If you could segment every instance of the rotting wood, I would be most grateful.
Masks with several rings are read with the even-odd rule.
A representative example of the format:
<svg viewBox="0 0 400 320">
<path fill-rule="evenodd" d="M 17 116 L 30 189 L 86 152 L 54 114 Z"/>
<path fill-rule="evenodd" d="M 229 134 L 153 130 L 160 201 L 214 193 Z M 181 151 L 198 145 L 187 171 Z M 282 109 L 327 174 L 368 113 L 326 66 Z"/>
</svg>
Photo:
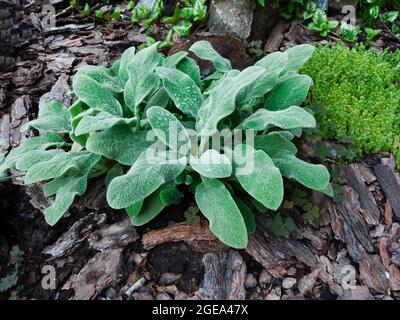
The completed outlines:
<svg viewBox="0 0 400 320">
<path fill-rule="evenodd" d="M 203 220 L 200 224 L 189 224 L 185 222 L 172 224 L 162 229 L 149 231 L 148 233 L 144 234 L 142 239 L 143 247 L 147 250 L 159 245 L 170 242 L 185 241 L 193 250 L 201 252 L 220 251 L 224 249 L 223 244 L 211 233 L 207 222 Z"/>
<path fill-rule="evenodd" d="M 204 284 L 203 290 L 204 290 L 203 296 L 204 300 L 241 300 L 245 298 L 245 293 L 246 293 L 244 285 L 245 281 L 247 267 L 240 254 L 234 250 L 230 250 L 226 252 L 212 253 L 206 254 L 203 258 L 203 263 L 205 267 Z"/>
</svg>

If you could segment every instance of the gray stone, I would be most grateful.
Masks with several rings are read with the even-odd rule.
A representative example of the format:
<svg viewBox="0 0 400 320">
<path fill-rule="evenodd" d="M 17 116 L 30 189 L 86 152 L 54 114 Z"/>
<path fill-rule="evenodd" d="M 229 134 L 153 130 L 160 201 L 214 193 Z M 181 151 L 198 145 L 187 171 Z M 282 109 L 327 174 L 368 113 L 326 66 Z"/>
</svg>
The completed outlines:
<svg viewBox="0 0 400 320">
<path fill-rule="evenodd" d="M 257 280 L 254 275 L 250 273 L 250 274 L 247 275 L 245 281 L 245 288 L 248 289 L 252 289 L 256 287 L 257 285 Z"/>
<path fill-rule="evenodd" d="M 160 285 L 170 285 L 177 281 L 182 275 L 181 274 L 169 273 L 163 273 L 159 281 Z"/>
<path fill-rule="evenodd" d="M 296 278 L 290 277 L 286 277 L 288 278 L 284 278 L 282 282 L 282 287 L 285 289 L 290 289 L 296 284 L 297 280 Z"/>
<path fill-rule="evenodd" d="M 314 0 L 315 5 L 316 3 L 317 8 L 321 9 L 325 11 L 328 9 L 328 0 Z"/>
<path fill-rule="evenodd" d="M 209 19 L 207 25 L 211 34 L 216 35 L 229 35 L 244 40 L 250 36 L 253 17 L 253 13 L 252 2 L 247 0 L 211 0 L 209 13 Z"/>
<path fill-rule="evenodd" d="M 344 6 L 350 5 L 356 7 L 357 5 L 358 0 L 329 0 L 329 7 L 335 8 L 336 9 L 340 11 L 341 11 Z M 319 0 L 321 1 L 323 0 Z"/>
<path fill-rule="evenodd" d="M 259 279 L 259 282 L 261 287 L 264 288 L 268 285 L 267 284 L 271 283 L 272 279 L 272 277 L 270 273 L 265 269 L 261 272 Z"/>
<path fill-rule="evenodd" d="M 374 299 L 369 290 L 368 287 L 364 286 L 357 286 L 353 288 L 345 290 L 344 291 L 343 295 L 338 299 L 340 300 L 374 300 Z"/>
</svg>

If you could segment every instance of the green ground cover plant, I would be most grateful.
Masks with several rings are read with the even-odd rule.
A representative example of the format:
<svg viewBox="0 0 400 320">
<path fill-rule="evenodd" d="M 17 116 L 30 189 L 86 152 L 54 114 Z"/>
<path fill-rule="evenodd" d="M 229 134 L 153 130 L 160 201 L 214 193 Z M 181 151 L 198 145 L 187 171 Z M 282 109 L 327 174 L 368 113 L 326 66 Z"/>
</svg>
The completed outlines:
<svg viewBox="0 0 400 320">
<path fill-rule="evenodd" d="M 318 47 L 312 58 L 301 71 L 315 79 L 315 84 L 311 89 L 306 103 L 313 107 L 318 121 L 318 125 L 313 137 L 318 139 L 322 137 L 336 139 L 340 141 L 352 140 L 356 148 L 355 154 L 359 156 L 366 153 L 376 153 L 382 151 L 389 151 L 395 154 L 398 162 L 400 159 L 400 51 L 393 53 L 386 51 L 382 53 L 376 53 L 361 46 L 349 49 L 340 44 L 333 46 Z"/>
<path fill-rule="evenodd" d="M 79 69 L 73 80 L 73 90 L 78 99 L 70 108 L 55 101 L 46 101 L 40 105 L 38 118 L 27 123 L 21 130 L 37 129 L 41 135 L 29 139 L 22 145 L 12 150 L 0 166 L 0 172 L 10 169 L 19 170 L 25 178 L 25 184 L 43 183 L 45 197 L 55 197 L 54 204 L 45 210 L 45 220 L 51 225 L 57 223 L 72 204 L 75 197 L 85 194 L 89 179 L 103 176 L 107 191 L 107 201 L 111 208 L 125 210 L 134 225 L 142 225 L 154 218 L 167 206 L 181 202 L 184 192 L 193 192 L 197 206 L 210 223 L 210 230 L 226 245 L 237 248 L 246 248 L 249 233 L 254 231 L 255 221 L 254 212 L 264 213 L 274 211 L 280 207 L 284 197 L 284 178 L 293 180 L 308 188 L 332 195 L 329 171 L 322 165 L 305 162 L 296 156 L 297 150 L 291 139 L 300 136 L 303 128 L 314 128 L 316 123 L 311 111 L 300 107 L 306 97 L 312 82 L 309 76 L 297 73 L 314 52 L 314 46 L 300 45 L 283 52 L 274 52 L 242 71 L 232 69 L 230 61 L 219 55 L 207 41 L 198 41 L 189 50 L 199 58 L 213 62 L 215 72 L 206 77 L 202 76 L 198 64 L 184 51 L 165 57 L 157 51 L 157 43 L 138 52 L 133 47 L 126 50 L 118 61 L 109 68 L 98 66 L 85 66 Z M 244 132 L 243 139 L 236 143 L 221 139 L 220 132 Z M 216 148 L 212 142 L 215 137 L 221 140 L 220 148 Z M 291 224 L 286 218 L 284 230 L 288 231 Z M 192 211 L 187 217 L 196 220 Z M 275 221 L 272 227 L 276 227 L 280 221 Z"/>
</svg>

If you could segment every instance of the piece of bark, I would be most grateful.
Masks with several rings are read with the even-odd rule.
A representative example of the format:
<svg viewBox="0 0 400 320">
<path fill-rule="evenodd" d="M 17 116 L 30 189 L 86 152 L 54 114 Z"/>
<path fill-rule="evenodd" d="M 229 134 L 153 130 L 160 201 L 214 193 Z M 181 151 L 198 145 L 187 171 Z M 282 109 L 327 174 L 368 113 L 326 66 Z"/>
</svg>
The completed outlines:
<svg viewBox="0 0 400 320">
<path fill-rule="evenodd" d="M 51 90 L 40 97 L 40 100 L 39 105 L 43 103 L 45 101 L 51 101 L 55 100 L 67 106 L 71 106 L 71 102 L 70 87 L 68 83 L 69 79 L 69 76 L 65 74 L 61 74 L 54 85 L 52 86 Z"/>
<path fill-rule="evenodd" d="M 389 268 L 389 281 L 390 287 L 392 291 L 400 291 L 400 272 L 398 268 L 394 265 L 392 263 Z"/>
<path fill-rule="evenodd" d="M 356 286 L 356 287 L 349 289 L 343 291 L 343 295 L 339 297 L 338 301 L 339 300 L 375 300 L 368 288 L 369 287 L 363 286 Z"/>
<path fill-rule="evenodd" d="M 264 47 L 264 52 L 269 53 L 271 53 L 277 51 L 280 47 L 284 38 L 286 27 L 286 22 L 283 20 L 279 20 L 275 26 L 274 27 Z"/>
<path fill-rule="evenodd" d="M 368 228 L 365 221 L 360 213 L 360 203 L 358 199 L 358 195 L 352 188 L 345 186 L 344 189 L 344 196 L 342 201 L 337 205 L 341 213 L 348 225 L 354 233 L 357 239 L 367 251 L 371 253 L 374 249 L 371 237 L 370 237 Z"/>
<path fill-rule="evenodd" d="M 388 198 L 385 204 L 384 215 L 384 217 L 386 225 L 391 225 L 393 222 L 393 212 L 391 203 L 389 199 Z"/>
<path fill-rule="evenodd" d="M 380 212 L 375 200 L 372 194 L 368 189 L 366 185 L 366 179 L 363 173 L 366 169 L 361 163 L 356 163 L 346 166 L 347 180 L 350 186 L 358 193 L 361 206 L 365 211 L 366 221 L 369 225 L 377 225 L 379 222 Z"/>
<path fill-rule="evenodd" d="M 335 239 L 341 241 L 341 242 L 345 242 L 345 236 L 344 229 L 343 218 L 338 211 L 337 207 L 336 206 L 333 202 L 329 200 L 328 203 L 328 212 L 330 213 L 331 221 L 331 225 L 332 229 Z"/>
<path fill-rule="evenodd" d="M 387 238 L 384 237 L 380 239 L 379 244 L 379 253 L 383 264 L 386 270 L 388 270 L 390 262 L 390 258 L 389 254 L 387 250 Z"/>
<path fill-rule="evenodd" d="M 307 292 L 311 291 L 315 284 L 320 272 L 320 270 L 321 269 L 317 268 L 310 273 L 306 275 L 300 279 L 298 285 L 298 289 L 303 296 Z"/>
<path fill-rule="evenodd" d="M 182 241 L 188 244 L 193 250 L 201 252 L 220 251 L 224 249 L 223 244 L 212 234 L 206 221 L 202 220 L 200 224 L 189 224 L 185 222 L 172 224 L 162 229 L 156 230 L 152 230 L 143 235 L 142 243 L 144 248 L 148 250 L 164 243 Z"/>
<path fill-rule="evenodd" d="M 374 171 L 377 176 L 379 182 L 386 196 L 386 198 L 390 200 L 392 206 L 393 212 L 396 217 L 400 219 L 400 185 L 396 177 L 394 170 L 385 165 L 379 164 L 374 167 Z"/>
<path fill-rule="evenodd" d="M 244 300 L 246 292 L 244 287 L 247 269 L 242 257 L 236 250 L 230 250 L 226 252 L 212 253 L 207 253 L 203 258 L 203 263 L 205 268 L 203 294 L 204 300 Z"/>
<path fill-rule="evenodd" d="M 139 237 L 133 225 L 132 225 L 129 216 L 121 221 L 104 227 L 91 234 L 88 240 L 91 247 L 97 250 L 102 251 L 111 248 L 123 247 L 127 245 L 136 241 Z"/>
<path fill-rule="evenodd" d="M 366 254 L 364 258 L 361 260 L 359 268 L 360 270 L 360 278 L 365 285 L 372 290 L 377 293 L 386 294 L 388 289 L 388 283 L 385 274 L 385 269 L 382 263 L 379 255 L 370 255 Z"/>
<path fill-rule="evenodd" d="M 245 250 L 251 256 L 258 262 L 267 270 L 272 269 L 278 266 L 286 266 L 289 262 L 284 260 L 286 258 L 283 252 L 277 254 L 277 253 L 271 245 L 271 244 L 267 242 L 261 232 L 256 231 L 256 233 L 249 235 L 249 240 L 248 245 Z"/>
<path fill-rule="evenodd" d="M 93 231 L 97 225 L 105 220 L 105 215 L 99 215 L 96 213 L 90 213 L 90 214 L 82 218 L 76 222 L 64 233 L 60 237 L 55 243 L 46 247 L 42 252 L 43 254 L 47 254 L 51 256 L 51 259 L 58 258 L 71 255 L 81 244 L 85 240 L 86 240 Z"/>
<path fill-rule="evenodd" d="M 107 287 L 115 283 L 119 276 L 119 268 L 122 256 L 123 248 L 118 249 L 110 249 L 97 253 L 81 270 L 78 274 L 72 275 L 68 281 L 64 285 L 62 289 L 74 289 L 75 293 L 71 298 L 71 300 L 89 300 L 94 299 Z"/>
</svg>

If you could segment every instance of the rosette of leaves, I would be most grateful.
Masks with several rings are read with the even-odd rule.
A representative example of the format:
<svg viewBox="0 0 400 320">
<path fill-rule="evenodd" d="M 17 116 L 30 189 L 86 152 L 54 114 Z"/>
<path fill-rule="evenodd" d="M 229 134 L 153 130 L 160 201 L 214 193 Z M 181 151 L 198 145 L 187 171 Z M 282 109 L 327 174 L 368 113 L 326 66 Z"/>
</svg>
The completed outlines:
<svg viewBox="0 0 400 320">
<path fill-rule="evenodd" d="M 315 119 L 310 112 L 300 107 L 312 83 L 311 78 L 297 72 L 315 49 L 309 45 L 301 45 L 282 52 L 274 52 L 242 71 L 232 69 L 230 61 L 219 55 L 207 41 L 198 41 L 189 50 L 200 59 L 211 61 L 216 71 L 208 77 L 203 77 L 196 62 L 184 50 L 166 58 L 157 51 L 157 43 L 136 53 L 133 47 L 126 50 L 118 61 L 109 68 L 98 66 L 81 67 L 73 79 L 73 90 L 78 99 L 70 108 L 54 101 L 42 103 L 38 118 L 27 123 L 23 129 L 36 128 L 41 135 L 30 138 L 22 145 L 12 150 L 0 167 L 0 171 L 12 168 L 24 172 L 26 184 L 42 182 L 46 197 L 55 197 L 54 204 L 45 210 L 45 220 L 53 226 L 73 203 L 75 197 L 84 195 L 90 178 L 104 176 L 108 203 L 112 209 L 124 209 L 136 226 L 144 224 L 157 216 L 166 206 L 180 202 L 184 191 L 193 192 L 195 201 L 201 212 L 209 221 L 210 229 L 224 244 L 236 248 L 246 248 L 249 234 L 255 230 L 255 213 L 279 209 L 284 196 L 284 178 L 292 179 L 309 188 L 330 194 L 329 173 L 323 165 L 308 163 L 296 157 L 297 150 L 291 139 L 301 134 L 302 128 L 316 127 Z M 247 129 L 255 135 L 250 141 L 250 136 L 235 145 L 226 143 L 218 150 L 206 146 L 221 129 Z"/>
</svg>

